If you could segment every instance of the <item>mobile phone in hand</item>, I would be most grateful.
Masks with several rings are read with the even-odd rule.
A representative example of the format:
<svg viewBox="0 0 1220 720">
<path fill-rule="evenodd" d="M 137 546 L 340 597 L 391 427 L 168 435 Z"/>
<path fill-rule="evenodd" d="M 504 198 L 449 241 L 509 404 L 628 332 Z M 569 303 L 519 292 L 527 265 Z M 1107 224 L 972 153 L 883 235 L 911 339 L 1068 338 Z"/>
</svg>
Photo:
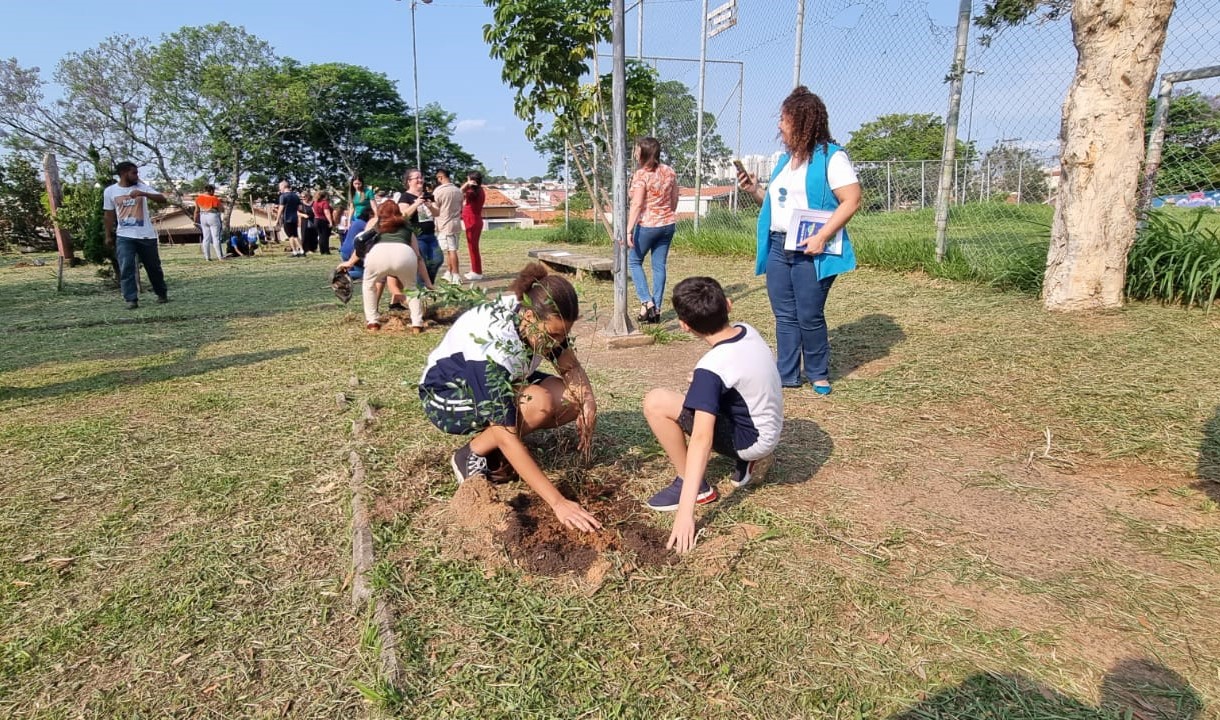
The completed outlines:
<svg viewBox="0 0 1220 720">
<path fill-rule="evenodd" d="M 743 163 L 739 159 L 735 159 L 732 161 L 738 173 L 743 173 L 749 175 Z"/>
</svg>

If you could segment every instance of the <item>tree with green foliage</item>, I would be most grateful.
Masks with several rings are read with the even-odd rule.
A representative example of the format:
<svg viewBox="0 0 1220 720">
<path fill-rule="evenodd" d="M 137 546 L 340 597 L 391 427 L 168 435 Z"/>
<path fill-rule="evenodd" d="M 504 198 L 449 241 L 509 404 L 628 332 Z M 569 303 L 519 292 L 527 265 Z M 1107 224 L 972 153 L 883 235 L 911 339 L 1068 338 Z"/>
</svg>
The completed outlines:
<svg viewBox="0 0 1220 720">
<path fill-rule="evenodd" d="M 559 176 L 563 166 L 565 150 L 571 154 L 572 159 L 581 170 L 583 179 L 587 181 L 595 164 L 598 168 L 597 181 L 603 189 L 611 184 L 613 164 L 607 149 L 613 145 L 605 110 L 611 106 L 612 76 L 605 73 L 599 81 L 581 86 L 579 103 L 573 112 L 580 122 L 556 121 L 548 132 L 537 137 L 534 142 L 535 149 L 548 159 L 548 173 Z M 640 137 L 650 134 L 653 123 L 653 102 L 657 95 L 654 69 L 643 63 L 628 60 L 626 64 L 627 128 L 629 137 Z M 598 157 L 598 163 L 593 162 L 594 152 Z"/>
<path fill-rule="evenodd" d="M 200 27 L 184 27 L 156 42 L 121 35 L 109 37 L 94 48 L 62 58 L 53 77 L 63 90 L 64 98 L 52 101 L 37 68 L 23 68 L 14 60 L 0 61 L 0 141 L 32 163 L 46 150 L 56 151 L 66 162 L 65 177 L 90 187 L 112 181 L 111 169 L 119 159 L 152 167 L 152 181 L 180 204 L 185 190 L 176 178 L 195 177 L 194 187 L 206 182 L 225 183 L 232 195 L 245 179 L 253 183 L 253 192 L 226 204 L 229 211 L 284 177 L 298 183 L 343 186 L 353 173 L 362 173 L 371 184 L 397 187 L 404 167 L 414 164 L 415 117 L 386 76 L 358 66 L 335 63 L 308 66 L 278 57 L 268 44 L 239 27 L 223 23 Z M 478 167 L 477 161 L 452 139 L 456 116 L 431 103 L 420 110 L 421 141 L 429 170 L 444 166 L 458 172 Z"/>
<path fill-rule="evenodd" d="M 31 246 L 37 249 L 48 249 L 54 246 L 53 238 L 49 240 L 48 230 L 51 222 L 43 203 L 43 187 L 36 168 L 25 159 L 15 154 L 8 154 L 0 166 L 0 247 L 11 248 L 18 246 Z"/>
<path fill-rule="evenodd" d="M 864 189 L 862 207 L 868 210 L 893 209 L 935 194 L 945 134 L 944 120 L 936 114 L 886 114 L 864 124 L 853 133 L 844 147 L 854 163 Z M 973 145 L 957 141 L 955 158 L 968 164 L 973 158 Z M 921 164 L 925 161 L 936 164 L 931 174 Z"/>
<path fill-rule="evenodd" d="M 1174 94 L 1170 99 L 1160 166 L 1157 170 L 1155 192 L 1159 195 L 1208 190 L 1220 187 L 1220 96 L 1206 96 L 1194 90 Z M 1146 118 L 1147 133 L 1150 133 L 1156 100 L 1148 99 Z"/>
<path fill-rule="evenodd" d="M 282 83 L 281 63 L 269 44 L 240 27 L 222 23 L 199 27 L 184 27 L 168 35 L 152 50 L 149 60 L 151 88 L 157 100 L 159 112 L 179 129 L 180 135 L 174 151 L 174 165 L 180 169 L 210 171 L 235 191 L 245 173 L 275 164 L 274 155 L 280 148 L 280 137 L 304 126 L 309 98 L 300 83 Z M 226 203 L 225 227 L 229 225 L 234 202 Z"/>
<path fill-rule="evenodd" d="M 607 0 L 483 0 L 493 11 L 493 21 L 484 26 L 484 37 L 490 47 L 490 57 L 503 60 L 502 79 L 514 92 L 514 111 L 526 124 L 527 139 L 536 140 L 542 135 L 542 115 L 554 115 L 552 130 L 561 153 L 565 141 L 575 150 L 584 150 L 589 142 L 598 147 L 598 137 L 609 138 L 608 126 L 598 131 L 593 109 L 601 105 L 601 93 L 582 85 L 580 79 L 589 73 L 596 46 L 610 37 L 611 11 Z M 579 152 L 573 152 L 572 160 L 588 193 L 594 196 L 586 161 Z M 598 115 L 603 119 L 607 115 L 604 105 Z M 604 207 L 603 198 L 597 198 L 597 205 Z"/>
<path fill-rule="evenodd" d="M 989 190 L 991 199 L 1006 201 L 1012 199 L 1024 203 L 1043 203 L 1048 197 L 1048 188 L 1043 172 L 1042 164 L 1030 149 L 1000 143 L 984 153 L 979 166 L 980 172 L 975 181 L 984 183 L 984 187 Z"/>
<path fill-rule="evenodd" d="M 57 216 L 59 222 L 72 236 L 74 240 L 81 248 L 85 259 L 94 264 L 110 264 L 117 278 L 117 259 L 114 248 L 106 245 L 104 231 L 103 193 L 104 187 L 102 183 L 87 181 L 64 184 L 63 191 L 63 202 Z M 112 184 L 107 180 L 106 184 Z"/>
<path fill-rule="evenodd" d="M 1062 112 L 1061 176 L 1043 287 L 1044 307 L 1058 311 L 1078 311 L 1122 306 L 1128 253 L 1136 238 L 1139 172 L 1144 152 L 1146 102 L 1156 75 L 1175 0 L 1143 0 L 1139 2 L 1114 2 L 1110 0 L 988 0 L 974 23 L 991 35 L 1042 14 L 1058 15 L 1070 12 L 1078 64 Z"/>
<path fill-rule="evenodd" d="M 940 160 L 944 143 L 944 120 L 935 114 L 887 114 L 865 123 L 852 133 L 845 147 L 853 161 L 919 160 Z M 961 158 L 966 145 L 959 141 L 957 157 Z"/>
<path fill-rule="evenodd" d="M 69 122 L 65 117 L 64 101 L 48 101 L 45 96 L 47 83 L 41 79 L 39 67 L 21 67 L 15 58 L 0 61 L 0 141 L 11 151 L 19 153 L 31 161 L 46 151 L 54 151 L 64 158 L 81 161 L 87 158 L 86 149 L 90 137 L 69 126 Z"/>
<path fill-rule="evenodd" d="M 671 80 L 658 83 L 655 92 L 655 136 L 663 147 L 662 159 L 674 168 L 682 185 L 694 186 L 695 179 L 695 167 L 698 109 L 697 101 L 685 84 L 679 81 Z M 703 111 L 702 176 L 705 180 L 711 176 L 715 168 L 723 164 L 732 157 L 732 152 L 718 132 L 715 114 Z"/>
<path fill-rule="evenodd" d="M 174 183 L 173 169 L 176 148 L 182 137 L 181 130 L 166 116 L 150 82 L 153 45 L 146 39 L 119 35 L 106 38 L 95 48 L 67 55 L 58 63 L 54 78 L 65 91 L 64 117 L 80 142 L 88 143 L 83 154 L 98 178 L 110 178 L 115 163 L 126 160 L 154 168 L 157 182 L 173 201 L 181 203 L 181 191 Z"/>
<path fill-rule="evenodd" d="M 610 39 L 610 5 L 604 0 L 483 0 L 493 11 L 493 21 L 484 26 L 484 39 L 489 44 L 491 57 L 503 60 L 502 79 L 515 93 L 514 110 L 526 124 L 526 137 L 532 140 L 542 132 L 542 124 L 538 116 L 548 113 L 561 117 L 577 109 L 580 99 L 580 79 L 589 72 L 589 64 L 597 43 Z"/>
<path fill-rule="evenodd" d="M 405 167 L 415 165 L 415 116 L 388 77 L 363 67 L 339 63 L 300 66 L 290 65 L 285 69 L 283 83 L 298 84 L 309 98 L 302 128 L 285 133 L 280 139 L 281 151 L 275 154 L 279 165 L 266 168 L 269 174 L 289 177 L 305 184 L 344 187 L 353 175 L 360 174 L 370 186 L 398 187 Z M 442 167 L 458 172 L 479 168 L 479 162 L 452 139 L 456 116 L 433 102 L 419 109 L 422 160 L 426 174 Z"/>
</svg>

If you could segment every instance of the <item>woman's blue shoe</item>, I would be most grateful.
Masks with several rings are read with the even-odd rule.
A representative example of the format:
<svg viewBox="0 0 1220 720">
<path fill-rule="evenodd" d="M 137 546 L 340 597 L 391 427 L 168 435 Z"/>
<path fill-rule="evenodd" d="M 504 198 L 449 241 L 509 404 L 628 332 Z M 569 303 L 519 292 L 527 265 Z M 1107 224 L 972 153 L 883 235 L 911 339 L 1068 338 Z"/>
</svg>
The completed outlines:
<svg viewBox="0 0 1220 720">
<path fill-rule="evenodd" d="M 832 390 L 832 386 L 828 385 L 823 385 L 813 384 L 813 389 L 816 394 L 825 396 L 831 394 Z"/>
</svg>

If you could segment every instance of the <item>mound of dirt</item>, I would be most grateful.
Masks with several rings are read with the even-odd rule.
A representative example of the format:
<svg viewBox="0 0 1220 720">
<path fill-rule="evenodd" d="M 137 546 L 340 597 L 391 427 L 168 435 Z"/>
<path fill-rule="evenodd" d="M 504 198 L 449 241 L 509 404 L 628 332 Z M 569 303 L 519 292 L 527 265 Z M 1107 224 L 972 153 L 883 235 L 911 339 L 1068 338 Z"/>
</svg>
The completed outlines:
<svg viewBox="0 0 1220 720">
<path fill-rule="evenodd" d="M 496 538 L 514 560 L 527 571 L 535 574 L 553 576 L 571 572 L 586 574 L 605 552 L 629 553 L 635 567 L 666 565 L 675 562 L 677 556 L 665 549 L 668 533 L 653 525 L 642 521 L 639 503 L 616 487 L 598 486 L 574 494 L 564 488 L 566 496 L 573 497 L 604 526 L 600 532 L 586 533 L 563 527 L 545 502 L 533 494 L 520 493 L 508 501 L 507 506 L 510 510 L 505 527 L 496 534 Z"/>
<path fill-rule="evenodd" d="M 564 495 L 577 500 L 604 525 L 599 532 L 587 533 L 562 526 L 548 505 L 521 484 L 497 485 L 478 475 L 461 484 L 450 502 L 425 515 L 424 523 L 436 530 L 448 555 L 482 561 L 490 569 L 513 564 L 534 575 L 551 576 L 575 575 L 594 591 L 615 566 L 627 572 L 635 568 L 673 564 L 677 556 L 664 548 L 668 536 L 635 499 L 619 486 L 598 485 L 576 490 L 561 485 Z"/>
</svg>

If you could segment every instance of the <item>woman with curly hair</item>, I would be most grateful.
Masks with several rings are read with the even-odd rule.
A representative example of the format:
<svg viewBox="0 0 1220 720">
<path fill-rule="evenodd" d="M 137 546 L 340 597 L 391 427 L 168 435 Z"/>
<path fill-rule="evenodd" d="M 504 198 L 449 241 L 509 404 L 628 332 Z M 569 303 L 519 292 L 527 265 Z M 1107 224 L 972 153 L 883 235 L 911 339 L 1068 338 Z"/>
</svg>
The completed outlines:
<svg viewBox="0 0 1220 720">
<path fill-rule="evenodd" d="M 777 364 L 782 384 L 786 387 L 800 387 L 807 378 L 817 395 L 830 395 L 829 368 L 830 349 L 824 312 L 827 296 L 837 276 L 856 268 L 855 255 L 844 227 L 860 206 L 861 190 L 858 178 L 844 150 L 831 139 L 826 107 L 821 98 L 800 85 L 782 102 L 778 129 L 785 148 L 766 187 L 745 171 L 738 170 L 738 186 L 762 204 L 757 230 L 756 274 L 765 274 L 768 296 L 776 320 Z M 792 248 L 784 247 L 794 210 L 819 210 L 829 213 L 829 218 L 811 235 Z M 842 242 L 827 253 L 827 244 L 843 229 Z"/>
</svg>

